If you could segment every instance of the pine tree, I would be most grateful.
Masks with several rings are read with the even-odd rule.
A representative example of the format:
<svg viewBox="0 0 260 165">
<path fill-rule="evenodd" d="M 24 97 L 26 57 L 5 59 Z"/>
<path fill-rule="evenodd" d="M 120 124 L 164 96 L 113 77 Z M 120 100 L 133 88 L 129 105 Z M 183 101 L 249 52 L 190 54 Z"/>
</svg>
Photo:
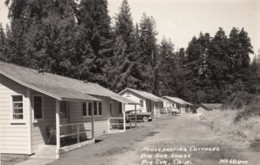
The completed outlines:
<svg viewBox="0 0 260 165">
<path fill-rule="evenodd" d="M 28 0 L 15 0 L 9 1 L 11 0 L 6 0 L 5 2 L 8 7 L 9 5 L 9 10 L 8 17 L 11 21 L 10 26 L 7 42 L 6 44 L 9 45 L 9 46 L 6 53 L 7 58 L 6 61 L 18 64 L 19 65 L 26 65 L 28 58 L 26 55 L 25 50 L 25 46 L 26 44 L 23 37 L 26 31 L 27 31 L 30 24 L 26 10 L 29 8 L 27 8 L 28 4 Z"/>
<path fill-rule="evenodd" d="M 175 60 L 176 70 L 175 75 L 176 73 L 176 78 L 175 82 L 176 82 L 174 86 L 175 86 L 176 96 L 177 96 L 184 99 L 189 100 L 189 99 L 186 94 L 186 84 L 187 82 L 185 76 L 186 68 L 184 67 L 185 61 L 186 53 L 184 48 L 180 48 L 175 54 Z"/>
<path fill-rule="evenodd" d="M 113 56 L 110 60 L 111 64 L 109 66 L 108 64 L 109 75 L 108 73 L 109 78 L 109 82 L 112 82 L 112 89 L 116 92 L 118 92 L 122 90 L 127 87 L 129 87 L 134 88 L 135 86 L 135 79 L 133 76 L 133 68 L 136 62 L 135 53 L 135 43 L 134 28 L 129 6 L 127 1 L 125 0 L 124 0 L 120 8 L 119 14 L 117 15 L 114 29 L 115 29 L 114 35 L 115 37 L 115 41 L 113 45 Z"/>
<path fill-rule="evenodd" d="M 83 40 L 84 33 L 77 23 L 75 19 L 76 3 L 72 0 L 65 1 L 61 0 L 57 0 L 55 1 L 15 1 L 7 2 L 7 4 L 11 3 L 11 6 L 9 15 L 11 19 L 11 29 L 7 30 L 7 34 L 8 60 L 9 62 L 13 62 L 21 65 L 37 69 L 45 69 L 46 71 L 66 76 L 84 79 L 87 75 L 81 71 L 85 69 L 82 66 L 85 60 L 84 56 L 90 52 L 91 52 L 87 42 Z M 24 27 L 22 30 L 18 27 Z M 16 5 L 22 5 L 19 7 Z"/>
<path fill-rule="evenodd" d="M 208 75 L 212 88 L 216 91 L 213 91 L 213 95 L 211 101 L 212 102 L 219 102 L 223 101 L 223 99 L 227 97 L 227 95 L 226 91 L 229 91 L 225 88 L 228 88 L 231 84 L 230 80 L 231 81 L 230 77 L 233 77 L 229 74 L 230 70 L 229 68 L 231 61 L 228 54 L 228 39 L 223 29 L 221 28 L 220 27 L 216 34 L 212 39 L 208 48 L 207 66 L 208 70 Z"/>
<path fill-rule="evenodd" d="M 158 69 L 158 63 L 157 58 L 158 54 L 157 51 L 158 51 L 156 43 L 157 41 L 156 37 L 157 33 L 155 29 L 155 22 L 153 18 L 152 17 L 148 17 L 144 14 L 141 20 L 140 25 L 140 36 L 139 41 L 140 45 L 140 50 L 139 67 L 138 69 L 141 75 L 139 83 L 137 88 L 151 92 L 155 94 L 159 94 L 159 89 L 158 72 L 157 67 Z"/>
<path fill-rule="evenodd" d="M 249 85 L 253 82 L 255 82 L 255 77 L 250 67 L 250 59 L 249 54 L 253 52 L 251 42 L 246 31 L 242 28 L 240 31 L 236 28 L 233 28 L 230 33 L 229 38 L 229 55 L 231 59 L 232 63 L 231 68 L 231 72 L 233 80 L 232 83 L 236 83 L 237 80 L 241 80 L 245 86 L 245 90 L 250 93 L 251 93 L 255 90 L 252 85 Z"/>
<path fill-rule="evenodd" d="M 51 72 L 59 74 L 73 77 L 72 68 L 73 70 L 73 60 L 76 59 L 76 53 L 74 50 L 74 43 L 76 28 L 76 24 L 74 16 L 74 12 L 75 4 L 73 1 L 64 1 L 59 0 L 55 1 L 31 1 L 28 5 L 28 15 L 30 15 L 31 24 L 27 33 L 25 33 L 24 38 L 26 42 L 26 54 L 31 58 L 28 61 L 28 65 L 33 68 L 38 69 L 44 69 Z"/>
<path fill-rule="evenodd" d="M 164 38 L 163 38 L 160 44 L 159 49 L 159 58 L 160 56 L 159 65 L 159 80 L 160 88 L 159 95 L 165 95 L 172 96 L 176 96 L 176 89 L 175 85 L 176 75 L 176 65 L 174 55 L 174 46 L 170 40 L 168 41 Z"/>
<path fill-rule="evenodd" d="M 79 5 L 79 8 L 77 13 L 77 17 L 78 23 L 84 31 L 84 41 L 90 44 L 90 48 L 92 49 L 93 54 L 90 54 L 84 58 L 86 58 L 86 64 L 88 68 L 89 76 L 87 80 L 91 81 L 96 82 L 104 86 L 111 86 L 107 80 L 106 76 L 109 72 L 106 67 L 108 60 L 112 55 L 112 36 L 110 24 L 110 18 L 108 14 L 107 5 L 107 0 L 82 0 Z"/>
<path fill-rule="evenodd" d="M 5 49 L 6 37 L 2 24 L 0 22 L 0 60 L 2 61 L 6 61 L 6 57 L 5 53 L 6 53 Z"/>
<path fill-rule="evenodd" d="M 206 101 L 206 99 L 210 99 L 212 95 L 213 91 L 212 88 L 209 88 L 210 84 L 211 84 L 209 78 L 208 80 L 207 72 L 208 74 L 206 59 L 207 61 L 208 53 L 208 46 L 210 42 L 210 37 L 208 33 L 205 34 L 201 33 L 200 34 L 199 38 L 193 37 L 193 38 L 189 44 L 187 49 L 186 51 L 187 55 L 185 61 L 186 73 L 185 75 L 187 79 L 187 89 L 186 96 L 184 97 L 190 98 L 187 100 L 190 100 L 194 102 Z M 212 93 L 206 96 L 209 96 L 207 97 L 201 97 L 206 95 L 206 91 Z"/>
</svg>

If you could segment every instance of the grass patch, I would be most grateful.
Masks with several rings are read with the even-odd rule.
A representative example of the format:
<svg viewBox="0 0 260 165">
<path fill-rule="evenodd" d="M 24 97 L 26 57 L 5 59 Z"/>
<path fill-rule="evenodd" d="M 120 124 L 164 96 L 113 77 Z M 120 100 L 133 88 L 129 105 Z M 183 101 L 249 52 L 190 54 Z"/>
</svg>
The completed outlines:
<svg viewBox="0 0 260 165">
<path fill-rule="evenodd" d="M 260 140 L 260 116 L 256 115 L 253 115 L 249 117 L 240 117 L 237 121 L 238 116 L 244 113 L 243 110 L 215 110 L 217 111 L 212 111 L 202 114 L 200 118 L 210 125 L 213 130 L 219 133 L 219 135 L 225 136 L 227 140 L 229 140 L 231 144 L 233 144 L 237 147 L 249 146 L 250 144 Z"/>
</svg>

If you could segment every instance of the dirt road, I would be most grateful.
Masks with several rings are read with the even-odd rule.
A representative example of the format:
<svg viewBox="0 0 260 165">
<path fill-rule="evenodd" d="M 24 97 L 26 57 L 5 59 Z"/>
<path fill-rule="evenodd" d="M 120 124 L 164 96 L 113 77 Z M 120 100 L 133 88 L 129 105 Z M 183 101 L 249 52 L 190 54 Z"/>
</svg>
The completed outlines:
<svg viewBox="0 0 260 165">
<path fill-rule="evenodd" d="M 257 143 L 248 148 L 240 148 L 230 145 L 227 137 L 217 135 L 211 130 L 209 126 L 200 121 L 198 114 L 188 114 L 174 117 L 162 117 L 155 121 L 147 123 L 144 123 L 138 128 L 130 130 L 125 133 L 108 135 L 100 138 L 98 143 L 70 152 L 63 154 L 59 160 L 52 163 L 56 165 L 74 165 L 82 164 L 87 165 L 158 165 L 179 165 L 183 164 L 204 165 L 227 164 L 237 164 L 260 165 L 260 145 Z"/>
</svg>

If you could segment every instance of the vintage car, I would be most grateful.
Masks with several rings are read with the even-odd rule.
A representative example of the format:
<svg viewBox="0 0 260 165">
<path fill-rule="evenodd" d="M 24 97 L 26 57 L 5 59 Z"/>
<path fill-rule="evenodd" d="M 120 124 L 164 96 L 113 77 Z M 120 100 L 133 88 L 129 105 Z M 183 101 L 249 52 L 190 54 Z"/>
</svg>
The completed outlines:
<svg viewBox="0 0 260 165">
<path fill-rule="evenodd" d="M 148 112 L 142 112 L 142 110 L 136 110 L 136 112 L 135 114 L 135 110 L 128 110 L 130 111 L 126 111 L 126 121 L 129 122 L 131 121 L 129 120 L 135 121 L 135 116 L 137 117 L 137 121 L 142 121 L 146 122 L 151 121 L 153 120 L 153 116 L 152 113 Z"/>
<path fill-rule="evenodd" d="M 171 108 L 170 112 L 172 115 L 176 115 L 181 113 L 179 109 L 175 108 Z"/>
</svg>

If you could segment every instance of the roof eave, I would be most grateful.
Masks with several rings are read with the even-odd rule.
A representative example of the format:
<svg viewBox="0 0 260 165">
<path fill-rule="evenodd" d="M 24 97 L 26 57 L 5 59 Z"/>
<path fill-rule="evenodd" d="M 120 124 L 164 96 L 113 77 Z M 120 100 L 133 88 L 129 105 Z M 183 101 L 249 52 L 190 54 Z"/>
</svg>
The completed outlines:
<svg viewBox="0 0 260 165">
<path fill-rule="evenodd" d="M 63 97 L 62 96 L 61 101 L 71 101 L 75 102 L 73 101 L 78 102 L 92 101 L 103 101 L 97 98 L 93 99 L 89 99 L 75 98 Z"/>
<path fill-rule="evenodd" d="M 17 79 L 12 76 L 9 75 L 4 72 L 0 71 L 0 75 L 1 74 L 14 81 L 17 83 L 30 89 L 32 89 L 36 91 L 44 94 L 54 98 L 58 100 L 61 100 L 61 96 L 58 96 L 45 91 L 38 88 L 30 85 L 21 81 Z"/>
</svg>

